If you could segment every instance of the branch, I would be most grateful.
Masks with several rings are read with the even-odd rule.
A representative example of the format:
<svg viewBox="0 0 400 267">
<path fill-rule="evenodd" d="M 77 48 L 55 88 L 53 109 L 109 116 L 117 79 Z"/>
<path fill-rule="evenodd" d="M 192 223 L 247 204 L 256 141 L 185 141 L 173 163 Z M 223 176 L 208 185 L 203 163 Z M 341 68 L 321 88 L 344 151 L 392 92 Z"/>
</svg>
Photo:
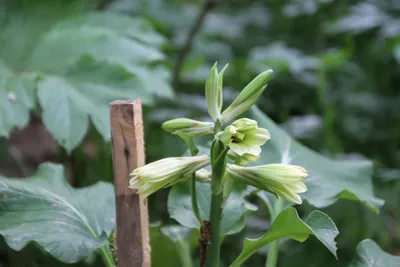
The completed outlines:
<svg viewBox="0 0 400 267">
<path fill-rule="evenodd" d="M 193 41 L 196 35 L 201 28 L 204 22 L 204 20 L 208 12 L 215 8 L 218 0 L 206 0 L 196 20 L 192 26 L 190 30 L 186 40 L 179 53 L 173 69 L 173 75 L 172 82 L 173 86 L 177 86 L 180 82 L 180 77 L 183 65 L 186 58 L 191 49 Z"/>
</svg>

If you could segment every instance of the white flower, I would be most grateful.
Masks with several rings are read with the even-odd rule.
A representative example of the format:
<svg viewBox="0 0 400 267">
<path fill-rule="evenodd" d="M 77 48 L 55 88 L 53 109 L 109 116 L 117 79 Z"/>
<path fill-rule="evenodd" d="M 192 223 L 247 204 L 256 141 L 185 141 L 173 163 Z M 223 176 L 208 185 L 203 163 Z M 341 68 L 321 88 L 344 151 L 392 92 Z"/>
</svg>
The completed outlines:
<svg viewBox="0 0 400 267">
<path fill-rule="evenodd" d="M 308 173 L 304 168 L 295 165 L 277 164 L 268 164 L 270 165 L 265 165 L 250 167 L 245 167 L 234 165 L 229 165 L 227 170 L 231 177 L 238 179 L 245 183 L 280 196 L 289 201 L 298 204 L 302 203 L 301 197 L 297 194 L 307 191 L 307 187 L 303 182 L 308 175 Z"/>
<path fill-rule="evenodd" d="M 129 187 L 138 190 L 138 194 L 144 195 L 146 197 L 162 188 L 170 186 L 189 177 L 198 170 L 210 164 L 208 156 L 204 155 L 203 156 L 189 157 L 182 157 L 166 158 L 143 166 L 136 169 L 130 174 L 131 178 Z"/>
<path fill-rule="evenodd" d="M 235 121 L 229 126 L 224 129 L 224 131 L 217 134 L 217 138 L 223 142 L 227 146 L 235 153 L 240 156 L 247 156 L 249 160 L 250 158 L 254 160 L 254 156 L 258 158 L 261 152 L 260 146 L 266 143 L 266 141 L 270 139 L 270 134 L 267 130 L 263 128 L 259 128 L 257 122 L 250 119 L 244 118 Z"/>
</svg>

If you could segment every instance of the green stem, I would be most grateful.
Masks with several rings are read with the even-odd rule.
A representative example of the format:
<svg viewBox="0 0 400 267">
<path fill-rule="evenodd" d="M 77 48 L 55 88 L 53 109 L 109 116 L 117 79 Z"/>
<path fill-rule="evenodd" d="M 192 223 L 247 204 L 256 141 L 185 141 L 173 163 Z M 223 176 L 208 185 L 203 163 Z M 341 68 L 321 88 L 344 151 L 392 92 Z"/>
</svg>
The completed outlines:
<svg viewBox="0 0 400 267">
<path fill-rule="evenodd" d="M 211 235 L 211 243 L 207 250 L 207 259 L 206 261 L 207 267 L 219 267 L 220 248 L 221 238 L 220 234 L 221 218 L 222 210 L 223 196 L 222 192 L 217 195 L 212 194 L 211 205 L 210 215 Z"/>
<path fill-rule="evenodd" d="M 193 176 L 191 179 L 191 201 L 194 215 L 199 222 L 201 226 L 203 222 L 203 221 L 200 214 L 197 200 L 196 187 L 196 181 L 195 174 L 193 174 Z"/>
<path fill-rule="evenodd" d="M 193 265 L 190 253 L 190 248 L 188 244 L 184 241 L 180 240 L 182 241 L 178 241 L 176 245 L 178 250 L 178 253 L 180 257 L 182 267 L 193 267 Z"/>
<path fill-rule="evenodd" d="M 276 267 L 279 251 L 279 239 L 273 241 L 269 246 L 267 254 L 266 267 Z M 270 211 L 271 217 L 271 223 L 272 223 L 282 210 L 284 206 L 284 201 L 282 198 L 278 197 L 278 198 L 274 205 L 273 210 Z"/>
<path fill-rule="evenodd" d="M 111 252 L 109 247 L 108 244 L 100 248 L 100 252 L 103 259 L 103 261 L 107 267 L 114 267 L 116 266 L 114 260 L 114 259 Z"/>
</svg>

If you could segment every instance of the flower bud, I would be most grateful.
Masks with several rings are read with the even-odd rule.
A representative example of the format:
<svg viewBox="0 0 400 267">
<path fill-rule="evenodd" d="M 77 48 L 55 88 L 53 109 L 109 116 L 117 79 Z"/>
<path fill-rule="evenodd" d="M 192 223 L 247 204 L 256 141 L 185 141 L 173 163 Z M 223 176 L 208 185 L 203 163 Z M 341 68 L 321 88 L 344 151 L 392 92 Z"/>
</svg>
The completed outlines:
<svg viewBox="0 0 400 267">
<path fill-rule="evenodd" d="M 130 174 L 131 178 L 129 187 L 133 189 L 137 189 L 138 193 L 147 197 L 160 189 L 167 187 L 192 176 L 192 174 L 210 164 L 208 156 L 204 155 L 203 156 L 189 157 L 184 157 L 166 158 L 143 166 L 136 169 Z"/>
<path fill-rule="evenodd" d="M 277 164 L 268 164 L 270 165 L 265 165 L 250 167 L 245 167 L 234 165 L 228 165 L 227 172 L 234 178 L 240 180 L 245 183 L 280 196 L 289 201 L 298 204 L 302 203 L 301 197 L 297 194 L 307 191 L 307 188 L 303 181 L 308 175 L 307 171 L 303 168 L 295 165 Z"/>
<path fill-rule="evenodd" d="M 191 137 L 196 137 L 201 136 L 207 134 L 213 133 L 213 129 L 214 125 L 212 122 L 203 122 L 185 118 L 178 118 L 176 119 L 168 120 L 161 125 L 162 129 L 166 131 L 174 134 L 183 133 Z"/>
<path fill-rule="evenodd" d="M 266 141 L 270 139 L 270 134 L 267 130 L 263 128 L 259 128 L 257 122 L 254 120 L 243 118 L 233 122 L 232 125 L 226 127 L 223 132 L 217 133 L 217 138 L 224 143 L 224 145 L 229 147 L 233 152 L 240 156 L 247 154 L 253 158 L 259 156 L 261 152 L 261 147 Z"/>
<path fill-rule="evenodd" d="M 228 65 L 228 64 L 222 69 L 219 74 L 217 68 L 217 63 L 215 63 L 211 69 L 208 76 L 205 87 L 205 94 L 207 102 L 208 107 L 208 111 L 211 117 L 216 121 L 220 119 L 221 114 L 220 114 L 222 106 L 223 99 L 222 94 L 223 78 L 223 74 Z"/>
<path fill-rule="evenodd" d="M 265 88 L 272 75 L 273 70 L 268 70 L 260 74 L 249 83 L 239 94 L 230 106 L 222 113 L 221 118 L 221 122 L 225 123 L 231 120 L 241 114 L 245 112 L 254 104 L 255 104 L 259 97 L 261 95 Z"/>
</svg>

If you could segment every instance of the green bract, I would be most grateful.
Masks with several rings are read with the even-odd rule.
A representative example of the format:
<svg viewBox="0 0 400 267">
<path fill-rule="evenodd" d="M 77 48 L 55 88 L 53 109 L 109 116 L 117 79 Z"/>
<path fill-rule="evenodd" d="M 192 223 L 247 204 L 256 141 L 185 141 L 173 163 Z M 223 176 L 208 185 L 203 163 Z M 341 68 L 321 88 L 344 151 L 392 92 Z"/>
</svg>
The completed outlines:
<svg viewBox="0 0 400 267">
<path fill-rule="evenodd" d="M 256 187 L 263 190 L 268 191 L 280 196 L 289 201 L 300 205 L 302 201 L 298 193 L 306 192 L 307 188 L 303 181 L 308 175 L 307 171 L 303 168 L 295 165 L 277 164 L 268 164 L 270 165 L 265 165 L 250 167 L 245 167 L 234 165 L 229 165 L 227 169 L 229 174 L 233 177 L 245 183 Z"/>
<path fill-rule="evenodd" d="M 260 146 L 266 143 L 267 140 L 270 139 L 270 135 L 268 131 L 263 128 L 259 128 L 257 122 L 250 119 L 244 118 L 235 121 L 229 126 L 224 129 L 224 131 L 217 134 L 217 138 L 219 139 L 235 153 L 240 156 L 245 156 L 249 161 L 249 159 L 253 160 L 259 156 L 261 152 Z"/>
<path fill-rule="evenodd" d="M 268 70 L 260 74 L 249 83 L 240 93 L 229 107 L 222 113 L 221 118 L 221 122 L 225 123 L 233 119 L 239 115 L 245 112 L 253 105 L 254 105 L 264 90 L 268 82 L 272 75 L 273 70 Z"/>
<path fill-rule="evenodd" d="M 162 124 L 162 129 L 168 132 L 175 134 L 183 133 L 191 137 L 196 137 L 212 133 L 213 131 L 214 124 L 211 122 L 203 122 L 195 120 L 184 118 L 179 118 L 175 119 L 169 120 Z"/>
<path fill-rule="evenodd" d="M 130 175 L 132 176 L 129 187 L 133 189 L 138 189 L 138 193 L 143 195 L 146 197 L 162 188 L 170 186 L 184 179 L 189 177 L 198 170 L 208 165 L 209 164 L 209 160 L 208 156 L 204 155 L 203 156 L 189 157 L 184 157 L 166 158 L 135 169 Z"/>
</svg>

